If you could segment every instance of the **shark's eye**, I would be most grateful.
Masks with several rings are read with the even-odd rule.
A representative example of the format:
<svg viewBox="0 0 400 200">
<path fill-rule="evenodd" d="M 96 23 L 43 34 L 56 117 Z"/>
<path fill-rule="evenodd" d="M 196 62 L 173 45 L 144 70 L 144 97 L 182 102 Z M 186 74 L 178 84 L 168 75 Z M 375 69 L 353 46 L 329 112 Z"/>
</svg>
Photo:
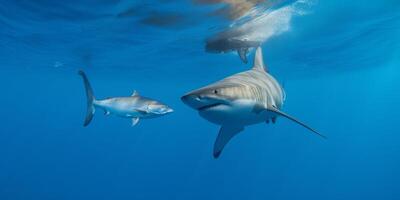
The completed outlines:
<svg viewBox="0 0 400 200">
<path fill-rule="evenodd" d="M 214 94 L 218 94 L 218 91 L 216 90 L 214 90 Z"/>
</svg>

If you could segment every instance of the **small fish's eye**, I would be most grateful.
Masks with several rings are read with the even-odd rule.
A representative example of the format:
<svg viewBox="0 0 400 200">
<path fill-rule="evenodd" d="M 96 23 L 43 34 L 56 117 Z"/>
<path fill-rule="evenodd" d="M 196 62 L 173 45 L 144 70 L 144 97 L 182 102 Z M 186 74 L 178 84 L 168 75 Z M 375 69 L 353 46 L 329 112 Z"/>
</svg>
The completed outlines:
<svg viewBox="0 0 400 200">
<path fill-rule="evenodd" d="M 214 94 L 217 94 L 219 92 L 216 90 L 214 90 Z"/>
</svg>

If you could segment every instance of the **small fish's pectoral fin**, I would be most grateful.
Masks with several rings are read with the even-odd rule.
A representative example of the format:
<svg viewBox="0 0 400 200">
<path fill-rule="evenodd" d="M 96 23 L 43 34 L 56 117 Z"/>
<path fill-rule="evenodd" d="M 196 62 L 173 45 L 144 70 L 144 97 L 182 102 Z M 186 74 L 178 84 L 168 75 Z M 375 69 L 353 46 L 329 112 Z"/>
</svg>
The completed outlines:
<svg viewBox="0 0 400 200">
<path fill-rule="evenodd" d="M 240 58 L 246 65 L 248 62 L 247 58 L 248 48 L 240 48 L 242 49 L 238 49 L 237 51 Z"/>
<path fill-rule="evenodd" d="M 131 96 L 138 96 L 140 94 L 135 90 L 134 90 Z"/>
<path fill-rule="evenodd" d="M 327 139 L 327 137 L 321 134 L 312 128 L 302 122 L 287 114 L 277 109 L 272 107 L 273 108 L 268 108 L 268 111 L 272 112 L 280 116 L 282 116 L 293 121 L 294 122 L 295 122 L 311 131 L 325 139 Z"/>
<path fill-rule="evenodd" d="M 110 111 L 106 110 L 104 110 L 104 115 L 106 116 L 110 115 Z"/>
<path fill-rule="evenodd" d="M 237 126 L 222 126 L 220 129 L 220 130 L 214 145 L 214 150 L 213 154 L 214 158 L 218 158 L 220 155 L 225 146 L 235 135 L 245 129 L 243 128 L 245 127 Z"/>
<path fill-rule="evenodd" d="M 140 118 L 136 117 L 137 118 L 132 118 L 132 125 L 131 123 L 132 127 L 136 125 L 138 124 L 136 123 L 138 123 Z"/>
</svg>

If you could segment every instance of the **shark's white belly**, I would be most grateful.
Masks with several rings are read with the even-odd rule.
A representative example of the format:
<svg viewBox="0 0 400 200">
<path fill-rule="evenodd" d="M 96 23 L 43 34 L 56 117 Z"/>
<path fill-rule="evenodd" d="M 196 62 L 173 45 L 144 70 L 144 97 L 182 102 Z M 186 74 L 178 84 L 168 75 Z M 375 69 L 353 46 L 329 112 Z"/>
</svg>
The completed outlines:
<svg viewBox="0 0 400 200">
<path fill-rule="evenodd" d="M 107 109 L 109 110 L 108 111 L 113 114 L 117 115 L 121 117 L 126 117 L 130 118 L 137 117 L 142 117 L 142 114 L 136 111 L 132 110 L 122 109 L 118 107 L 111 107 Z"/>
<path fill-rule="evenodd" d="M 266 122 L 269 119 L 276 116 L 275 114 L 267 111 L 260 112 L 258 113 L 253 111 L 255 103 L 248 101 L 237 101 L 229 105 L 224 105 L 226 104 L 216 106 L 205 110 L 199 111 L 199 114 L 204 118 L 213 123 L 221 125 L 233 124 L 242 125 L 244 126 L 249 125 Z"/>
<path fill-rule="evenodd" d="M 104 102 L 100 103 L 98 102 L 94 105 L 102 109 L 106 112 L 122 117 L 133 118 L 140 117 L 144 117 L 144 114 L 140 112 L 138 112 L 136 108 L 132 103 L 124 102 L 114 102 L 112 103 L 108 102 Z"/>
</svg>

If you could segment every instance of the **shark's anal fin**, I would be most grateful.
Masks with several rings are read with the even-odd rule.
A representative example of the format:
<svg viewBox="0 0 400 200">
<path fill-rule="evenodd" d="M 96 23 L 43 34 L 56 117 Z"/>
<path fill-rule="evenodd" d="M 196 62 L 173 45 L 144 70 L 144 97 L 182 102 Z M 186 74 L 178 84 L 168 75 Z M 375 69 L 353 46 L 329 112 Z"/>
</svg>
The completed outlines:
<svg viewBox="0 0 400 200">
<path fill-rule="evenodd" d="M 214 158 L 218 158 L 220 155 L 226 144 L 238 133 L 244 130 L 244 127 L 240 126 L 222 126 L 220 129 L 220 130 L 214 145 L 214 149 L 213 154 Z"/>
<path fill-rule="evenodd" d="M 275 113 L 280 116 L 282 116 L 293 121 L 294 122 L 295 122 L 311 131 L 325 139 L 327 139 L 327 137 L 321 134 L 312 128 L 302 122 L 287 114 L 275 108 L 268 108 L 267 110 L 271 112 Z"/>
<path fill-rule="evenodd" d="M 241 60 L 245 63 L 247 64 L 248 62 L 247 58 L 248 48 L 240 48 L 242 49 L 238 49 L 237 51 Z"/>
<path fill-rule="evenodd" d="M 138 123 L 140 118 L 136 117 L 137 118 L 132 118 L 132 125 L 131 123 L 132 127 L 136 125 L 138 124 L 136 123 Z"/>
</svg>

